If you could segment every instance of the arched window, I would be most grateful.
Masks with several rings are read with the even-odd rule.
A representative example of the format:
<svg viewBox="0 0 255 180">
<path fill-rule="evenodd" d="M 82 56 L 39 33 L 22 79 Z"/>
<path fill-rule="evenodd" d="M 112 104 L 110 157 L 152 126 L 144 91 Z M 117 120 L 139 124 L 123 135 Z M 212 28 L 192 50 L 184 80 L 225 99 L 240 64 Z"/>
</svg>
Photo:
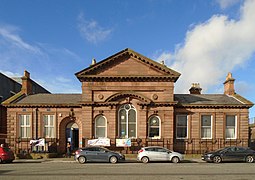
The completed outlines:
<svg viewBox="0 0 255 180">
<path fill-rule="evenodd" d="M 150 117 L 148 123 L 148 134 L 149 138 L 153 138 L 157 139 L 160 138 L 161 129 L 160 128 L 161 125 L 160 120 L 158 116 L 153 115 L 153 116 Z"/>
<path fill-rule="evenodd" d="M 131 104 L 123 104 L 119 109 L 118 115 L 119 125 L 119 136 L 122 138 L 136 138 L 136 131 L 137 127 L 136 126 L 137 120 L 136 115 L 136 111 L 135 107 Z"/>
<path fill-rule="evenodd" d="M 95 138 L 102 137 L 107 137 L 107 127 L 106 129 L 107 122 L 105 117 L 101 115 L 100 115 L 96 117 L 95 122 Z"/>
</svg>

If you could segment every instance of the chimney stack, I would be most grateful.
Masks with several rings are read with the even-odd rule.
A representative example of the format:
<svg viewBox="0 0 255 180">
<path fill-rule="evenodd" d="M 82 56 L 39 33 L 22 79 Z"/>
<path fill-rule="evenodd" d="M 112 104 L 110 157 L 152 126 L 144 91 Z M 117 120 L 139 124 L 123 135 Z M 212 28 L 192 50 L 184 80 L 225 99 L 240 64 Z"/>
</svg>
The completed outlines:
<svg viewBox="0 0 255 180">
<path fill-rule="evenodd" d="M 226 81 L 224 83 L 224 94 L 227 95 L 231 95 L 231 96 L 235 94 L 234 83 L 235 79 L 232 77 L 232 73 L 229 72 L 226 78 Z"/>
<path fill-rule="evenodd" d="M 24 76 L 20 79 L 22 79 L 22 87 L 21 91 L 27 95 L 32 94 L 32 80 L 30 78 L 30 74 L 29 72 L 25 70 L 24 72 Z"/>
<path fill-rule="evenodd" d="M 200 88 L 200 84 L 198 83 L 192 83 L 192 86 L 189 90 L 191 95 L 192 94 L 201 94 L 202 88 Z"/>
</svg>

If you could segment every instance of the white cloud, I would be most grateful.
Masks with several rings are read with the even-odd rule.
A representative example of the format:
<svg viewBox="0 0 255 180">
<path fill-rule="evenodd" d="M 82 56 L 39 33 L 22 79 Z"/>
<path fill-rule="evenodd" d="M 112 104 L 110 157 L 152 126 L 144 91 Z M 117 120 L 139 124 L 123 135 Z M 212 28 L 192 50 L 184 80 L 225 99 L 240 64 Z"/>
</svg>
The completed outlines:
<svg viewBox="0 0 255 180">
<path fill-rule="evenodd" d="M 55 93 L 64 92 L 70 92 L 72 91 L 77 92 L 81 90 L 80 83 L 74 75 L 73 73 L 77 71 L 76 65 L 83 61 L 79 56 L 70 50 L 65 48 L 58 47 L 54 47 L 48 44 L 37 42 L 33 44 L 27 42 L 23 35 L 19 35 L 20 28 L 15 26 L 7 25 L 0 25 L 0 56 L 1 68 L 0 72 L 10 77 L 22 76 L 21 74 L 26 70 L 30 72 L 32 79 L 37 82 L 40 82 L 40 84 L 51 92 Z M 73 64 L 70 67 L 70 61 Z"/>
<path fill-rule="evenodd" d="M 37 47 L 29 44 L 22 39 L 18 34 L 18 28 L 13 26 L 0 26 L 0 36 L 7 41 L 13 45 L 19 48 L 29 51 L 33 53 L 40 53 L 40 49 Z"/>
<path fill-rule="evenodd" d="M 88 21 L 88 20 L 85 19 L 83 13 L 81 13 L 78 17 L 78 28 L 82 37 L 86 39 L 88 41 L 92 43 L 97 44 L 97 43 L 102 41 L 109 37 L 113 30 L 114 29 L 108 28 L 104 28 L 99 25 L 97 21 L 93 20 Z"/>
<path fill-rule="evenodd" d="M 241 1 L 239 0 L 216 0 L 216 2 L 220 5 L 221 9 L 225 9 L 236 4 L 237 3 Z"/>
<path fill-rule="evenodd" d="M 178 47 L 174 53 L 168 56 L 174 59 L 167 63 L 170 67 L 178 71 L 182 74 L 176 85 L 176 93 L 182 93 L 187 92 L 193 82 L 199 82 L 204 92 L 209 89 L 222 82 L 229 71 L 231 71 L 236 67 L 244 65 L 255 52 L 255 38 L 254 34 L 255 30 L 255 0 L 246 0 L 240 11 L 240 19 L 236 20 L 230 19 L 226 16 L 222 15 L 214 15 L 206 22 L 193 26 L 193 28 L 187 32 L 184 44 Z M 162 54 L 162 56 L 167 56 L 166 54 Z"/>
</svg>

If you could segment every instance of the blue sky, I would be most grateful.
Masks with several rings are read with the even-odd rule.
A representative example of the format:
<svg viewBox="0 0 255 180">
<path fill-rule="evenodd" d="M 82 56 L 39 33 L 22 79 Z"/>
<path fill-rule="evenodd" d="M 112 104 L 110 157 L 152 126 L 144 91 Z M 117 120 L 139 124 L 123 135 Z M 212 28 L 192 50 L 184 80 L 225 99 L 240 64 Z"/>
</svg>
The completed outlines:
<svg viewBox="0 0 255 180">
<path fill-rule="evenodd" d="M 0 0 L 0 71 L 9 76 L 21 76 L 25 69 L 31 73 L 31 77 L 53 93 L 81 93 L 81 84 L 73 74 L 91 65 L 92 57 L 99 61 L 128 47 L 156 61 L 164 61 L 171 68 L 182 74 L 176 84 L 175 93 L 187 93 L 191 83 L 200 83 L 203 93 L 223 93 L 223 83 L 228 72 L 232 72 L 235 79 L 235 91 L 255 103 L 255 34 L 255 0 L 128 0 L 78 0 L 74 1 L 66 0 L 22 0 Z M 250 116 L 255 117 L 255 107 L 250 110 Z"/>
</svg>

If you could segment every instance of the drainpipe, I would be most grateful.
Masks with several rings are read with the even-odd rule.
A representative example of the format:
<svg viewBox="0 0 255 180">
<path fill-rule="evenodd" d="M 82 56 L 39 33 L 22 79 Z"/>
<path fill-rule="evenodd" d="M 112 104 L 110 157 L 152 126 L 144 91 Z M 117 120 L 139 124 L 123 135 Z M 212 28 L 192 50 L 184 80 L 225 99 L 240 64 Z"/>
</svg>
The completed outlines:
<svg viewBox="0 0 255 180">
<path fill-rule="evenodd" d="M 38 139 L 38 108 L 36 108 L 35 111 L 35 117 L 36 115 L 35 119 L 36 121 L 35 128 L 35 132 L 36 130 L 35 135 L 36 137 L 34 138 Z"/>
</svg>

